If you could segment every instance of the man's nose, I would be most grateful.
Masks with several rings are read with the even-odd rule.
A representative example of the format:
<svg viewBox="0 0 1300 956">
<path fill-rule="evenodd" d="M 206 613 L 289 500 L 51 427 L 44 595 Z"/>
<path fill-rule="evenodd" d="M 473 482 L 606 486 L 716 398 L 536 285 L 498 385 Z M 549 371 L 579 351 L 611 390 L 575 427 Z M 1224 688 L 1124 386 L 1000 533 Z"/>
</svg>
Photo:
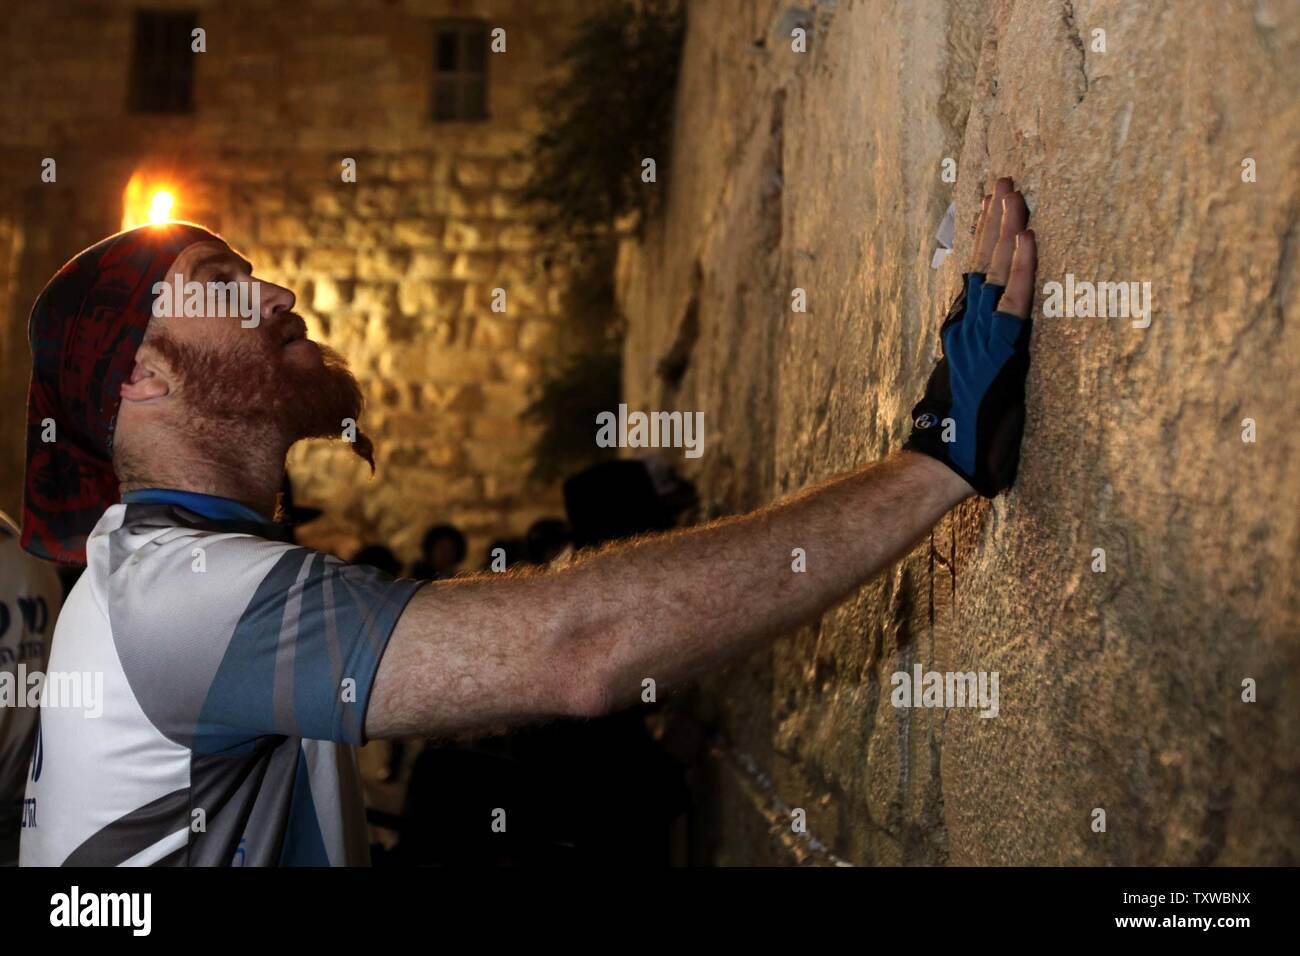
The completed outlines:
<svg viewBox="0 0 1300 956">
<path fill-rule="evenodd" d="M 294 293 L 288 289 L 262 280 L 260 292 L 260 305 L 261 319 L 266 322 L 280 313 L 292 310 L 296 300 Z"/>
</svg>

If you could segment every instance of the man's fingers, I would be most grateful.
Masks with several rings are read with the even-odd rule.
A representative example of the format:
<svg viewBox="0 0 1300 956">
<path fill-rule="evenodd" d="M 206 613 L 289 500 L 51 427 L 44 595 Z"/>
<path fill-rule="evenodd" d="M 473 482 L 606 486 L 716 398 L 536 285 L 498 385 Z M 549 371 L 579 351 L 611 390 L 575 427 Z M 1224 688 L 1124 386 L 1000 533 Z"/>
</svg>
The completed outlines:
<svg viewBox="0 0 1300 956">
<path fill-rule="evenodd" d="M 979 250 L 982 245 L 982 239 L 985 229 L 992 198 L 992 194 L 985 194 L 982 200 L 980 212 L 977 223 L 974 240 L 969 257 L 970 269 L 967 271 L 978 271 L 974 268 L 977 264 Z"/>
<path fill-rule="evenodd" d="M 1015 237 L 1011 262 L 1009 279 L 998 306 L 998 310 L 1015 316 L 1023 320 L 1029 316 L 1033 301 L 1037 259 L 1036 254 L 1036 243 L 1033 230 L 1024 230 Z"/>
<path fill-rule="evenodd" d="M 981 217 L 981 224 L 977 229 L 977 238 L 972 271 L 987 273 L 1000 232 L 1004 197 L 1011 193 L 1013 188 L 1012 180 L 1008 177 L 1003 177 L 997 181 L 988 205 L 983 211 Z"/>
<path fill-rule="evenodd" d="M 1022 194 L 1016 191 L 1007 194 L 1003 199 L 1003 206 L 998 237 L 987 272 L 987 281 L 996 285 L 1005 286 L 1009 278 L 1016 237 L 1026 228 L 1028 213 Z"/>
</svg>

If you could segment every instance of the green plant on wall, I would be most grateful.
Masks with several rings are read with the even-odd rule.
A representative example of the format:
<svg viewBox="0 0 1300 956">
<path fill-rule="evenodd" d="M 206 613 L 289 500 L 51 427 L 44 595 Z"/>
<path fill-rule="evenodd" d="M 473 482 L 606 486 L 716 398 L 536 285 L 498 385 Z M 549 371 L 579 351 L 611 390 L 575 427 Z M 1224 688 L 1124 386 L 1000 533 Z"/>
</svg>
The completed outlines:
<svg viewBox="0 0 1300 956">
<path fill-rule="evenodd" d="M 556 245 L 578 245 L 610 239 L 617 224 L 634 212 L 642 220 L 657 209 L 670 145 L 672 114 L 684 20 L 677 4 L 666 0 L 639 0 L 635 2 L 612 2 L 578 24 L 574 41 L 565 49 L 561 76 L 540 94 L 541 128 L 524 154 L 533 171 L 522 190 L 521 201 L 536 208 L 538 229 Z M 642 183 L 642 162 L 648 158 L 656 160 L 658 184 Z"/>
<path fill-rule="evenodd" d="M 656 214 L 663 197 L 684 18 L 675 0 L 613 0 L 578 25 L 573 42 L 565 49 L 560 75 L 540 94 L 541 130 L 521 154 L 532 170 L 519 198 L 531 213 L 551 267 L 568 277 L 563 350 L 547 358 L 523 419 L 541 428 L 533 449 L 532 477 L 539 482 L 553 482 L 614 453 L 594 445 L 596 413 L 616 408 L 621 392 L 621 320 L 614 301 L 613 272 L 619 236 Z M 642 182 L 643 159 L 655 159 L 656 183 Z"/>
</svg>

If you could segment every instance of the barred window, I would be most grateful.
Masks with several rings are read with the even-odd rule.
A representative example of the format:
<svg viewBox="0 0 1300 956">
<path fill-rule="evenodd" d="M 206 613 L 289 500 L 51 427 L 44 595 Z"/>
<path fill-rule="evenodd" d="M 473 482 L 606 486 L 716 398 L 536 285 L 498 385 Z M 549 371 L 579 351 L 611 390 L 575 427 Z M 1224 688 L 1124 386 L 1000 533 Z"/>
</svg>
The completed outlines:
<svg viewBox="0 0 1300 956">
<path fill-rule="evenodd" d="M 191 49 L 192 32 L 197 26 L 197 14 L 192 11 L 151 11 L 137 10 L 136 15 L 129 90 L 129 106 L 132 112 L 143 113 L 183 114 L 193 112 L 194 56 Z"/>
<path fill-rule="evenodd" d="M 448 19 L 434 21 L 434 67 L 433 120 L 440 121 L 487 120 L 487 74 L 488 24 L 482 20 Z"/>
</svg>

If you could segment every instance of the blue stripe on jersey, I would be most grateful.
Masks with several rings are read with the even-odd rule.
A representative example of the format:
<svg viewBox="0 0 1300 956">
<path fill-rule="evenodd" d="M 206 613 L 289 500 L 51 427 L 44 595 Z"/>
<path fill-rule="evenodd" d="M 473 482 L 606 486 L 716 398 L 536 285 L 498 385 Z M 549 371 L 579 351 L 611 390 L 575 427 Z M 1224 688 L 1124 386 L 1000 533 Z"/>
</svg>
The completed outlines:
<svg viewBox="0 0 1300 956">
<path fill-rule="evenodd" d="M 218 520 L 249 521 L 266 524 L 272 523 L 268 518 L 250 507 L 230 498 L 174 489 L 142 489 L 127 492 L 121 496 L 124 503 L 157 504 L 175 504 L 208 518 Z"/>
<path fill-rule="evenodd" d="M 240 618 L 198 715 L 193 750 L 211 754 L 242 745 L 252 736 L 274 734 L 354 744 L 364 743 L 363 717 L 382 652 L 408 599 L 425 582 L 395 581 L 375 569 L 349 565 L 302 547 L 285 551 L 259 585 Z"/>
</svg>

